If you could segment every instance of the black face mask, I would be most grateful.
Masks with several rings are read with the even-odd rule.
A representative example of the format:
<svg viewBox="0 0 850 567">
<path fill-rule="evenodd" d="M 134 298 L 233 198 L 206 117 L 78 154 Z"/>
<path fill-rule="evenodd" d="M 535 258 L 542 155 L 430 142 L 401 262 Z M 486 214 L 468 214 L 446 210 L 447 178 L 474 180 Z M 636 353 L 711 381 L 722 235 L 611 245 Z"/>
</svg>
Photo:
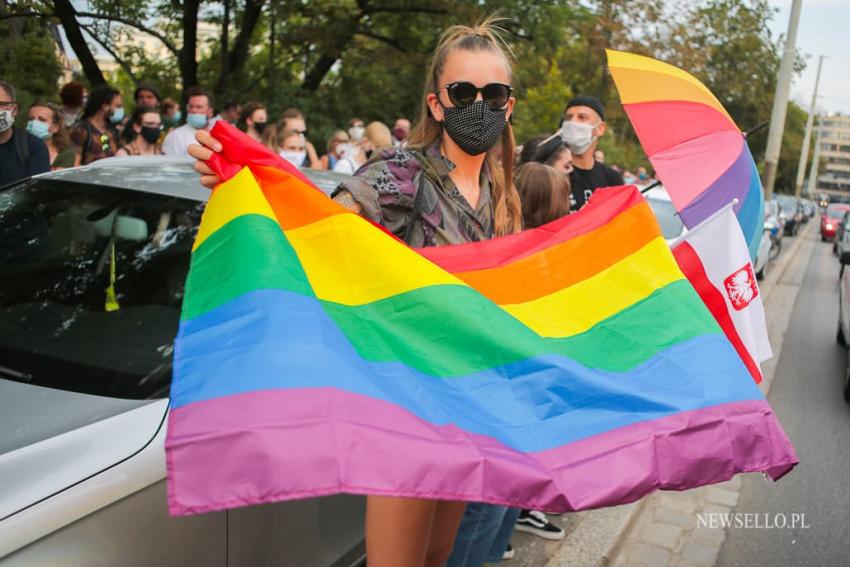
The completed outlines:
<svg viewBox="0 0 850 567">
<path fill-rule="evenodd" d="M 506 126 L 506 108 L 494 109 L 485 101 L 477 101 L 465 107 L 444 107 L 444 114 L 443 127 L 455 143 L 466 153 L 470 155 L 478 155 L 487 151 L 497 142 Z"/>
<path fill-rule="evenodd" d="M 151 144 L 155 144 L 159 140 L 161 133 L 161 128 L 156 127 L 152 127 L 142 126 L 141 131 L 141 136 L 147 143 Z"/>
<path fill-rule="evenodd" d="M 267 127 L 267 122 L 254 122 L 253 126 L 255 130 L 256 130 L 258 134 L 262 134 L 263 130 Z"/>
</svg>

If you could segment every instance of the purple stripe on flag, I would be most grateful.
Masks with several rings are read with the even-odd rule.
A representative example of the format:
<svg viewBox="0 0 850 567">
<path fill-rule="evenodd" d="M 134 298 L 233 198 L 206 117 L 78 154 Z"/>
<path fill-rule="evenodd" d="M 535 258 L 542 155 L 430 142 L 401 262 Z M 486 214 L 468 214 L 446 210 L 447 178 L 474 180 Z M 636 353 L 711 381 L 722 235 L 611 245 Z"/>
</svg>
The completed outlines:
<svg viewBox="0 0 850 567">
<path fill-rule="evenodd" d="M 489 437 L 472 434 L 451 425 L 436 425 L 420 419 L 394 404 L 333 388 L 308 388 L 252 392 L 197 402 L 172 410 L 169 419 L 170 435 L 167 442 L 169 509 L 173 515 L 198 513 L 240 506 L 341 493 L 372 494 L 496 503 L 516 507 L 558 511 L 581 510 L 631 502 L 656 489 L 682 489 L 726 480 L 739 472 L 765 471 L 777 480 L 798 462 L 766 400 L 726 403 L 633 424 L 546 451 L 525 454 L 509 448 Z"/>
<path fill-rule="evenodd" d="M 738 157 L 726 171 L 680 212 L 680 217 L 685 225 L 689 228 L 693 228 L 712 214 L 736 198 L 740 201 L 734 208 L 736 214 L 742 206 L 750 191 L 752 171 L 753 173 L 752 161 L 746 144 L 744 144 Z"/>
</svg>

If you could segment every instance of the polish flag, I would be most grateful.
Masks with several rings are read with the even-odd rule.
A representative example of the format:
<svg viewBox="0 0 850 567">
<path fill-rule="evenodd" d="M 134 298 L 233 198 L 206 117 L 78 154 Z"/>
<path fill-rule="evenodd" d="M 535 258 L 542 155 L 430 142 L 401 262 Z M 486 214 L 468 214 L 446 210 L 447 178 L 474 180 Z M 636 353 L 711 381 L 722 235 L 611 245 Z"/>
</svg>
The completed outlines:
<svg viewBox="0 0 850 567">
<path fill-rule="evenodd" d="M 772 352 L 768 339 L 763 305 L 744 235 L 730 204 L 708 218 L 670 246 L 680 268 L 699 294 L 736 350 L 757 383 L 761 383 L 762 377 L 759 363 L 772 357 Z"/>
</svg>

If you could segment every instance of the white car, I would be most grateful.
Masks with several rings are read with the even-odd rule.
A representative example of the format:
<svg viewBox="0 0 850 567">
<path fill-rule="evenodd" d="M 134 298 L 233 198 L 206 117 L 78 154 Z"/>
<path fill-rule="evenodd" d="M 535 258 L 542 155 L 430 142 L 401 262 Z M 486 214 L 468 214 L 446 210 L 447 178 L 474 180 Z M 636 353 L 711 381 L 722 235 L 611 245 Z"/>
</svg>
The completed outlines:
<svg viewBox="0 0 850 567">
<path fill-rule="evenodd" d="M 342 495 L 251 507 L 178 518 L 169 517 L 166 505 L 164 441 L 167 423 L 172 355 L 192 243 L 208 192 L 201 187 L 189 161 L 134 157 L 101 160 L 89 166 L 50 173 L 0 188 L 0 504 L 0 566 L 67 565 L 104 566 L 238 566 L 349 567 L 363 563 L 364 497 Z M 306 172 L 327 191 L 344 176 Z"/>
<path fill-rule="evenodd" d="M 667 192 L 663 187 L 660 186 L 647 191 L 644 196 L 652 208 L 657 218 L 664 237 L 669 244 L 687 233 L 687 229 L 682 222 Z M 766 275 L 769 262 L 770 251 L 772 245 L 769 230 L 763 230 L 754 267 L 757 276 L 760 280 Z"/>
</svg>

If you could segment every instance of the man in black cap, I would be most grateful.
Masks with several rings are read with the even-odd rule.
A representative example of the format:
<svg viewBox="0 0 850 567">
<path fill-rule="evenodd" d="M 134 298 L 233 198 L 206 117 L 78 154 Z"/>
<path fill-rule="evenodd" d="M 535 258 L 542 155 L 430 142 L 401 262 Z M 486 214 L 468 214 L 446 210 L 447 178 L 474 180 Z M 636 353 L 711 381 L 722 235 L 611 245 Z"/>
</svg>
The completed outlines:
<svg viewBox="0 0 850 567">
<path fill-rule="evenodd" d="M 573 170 L 570 176 L 573 200 L 572 209 L 577 210 L 583 206 L 596 188 L 603 187 L 624 185 L 623 177 L 607 165 L 595 160 L 594 155 L 599 139 L 606 131 L 603 106 L 599 100 L 590 96 L 577 96 L 568 102 L 565 109 L 561 130 L 562 139 L 569 147 L 572 153 Z"/>
<path fill-rule="evenodd" d="M 137 108 L 140 107 L 149 107 L 158 109 L 161 102 L 161 98 L 159 93 L 152 85 L 141 85 L 134 91 L 134 100 Z"/>
</svg>

